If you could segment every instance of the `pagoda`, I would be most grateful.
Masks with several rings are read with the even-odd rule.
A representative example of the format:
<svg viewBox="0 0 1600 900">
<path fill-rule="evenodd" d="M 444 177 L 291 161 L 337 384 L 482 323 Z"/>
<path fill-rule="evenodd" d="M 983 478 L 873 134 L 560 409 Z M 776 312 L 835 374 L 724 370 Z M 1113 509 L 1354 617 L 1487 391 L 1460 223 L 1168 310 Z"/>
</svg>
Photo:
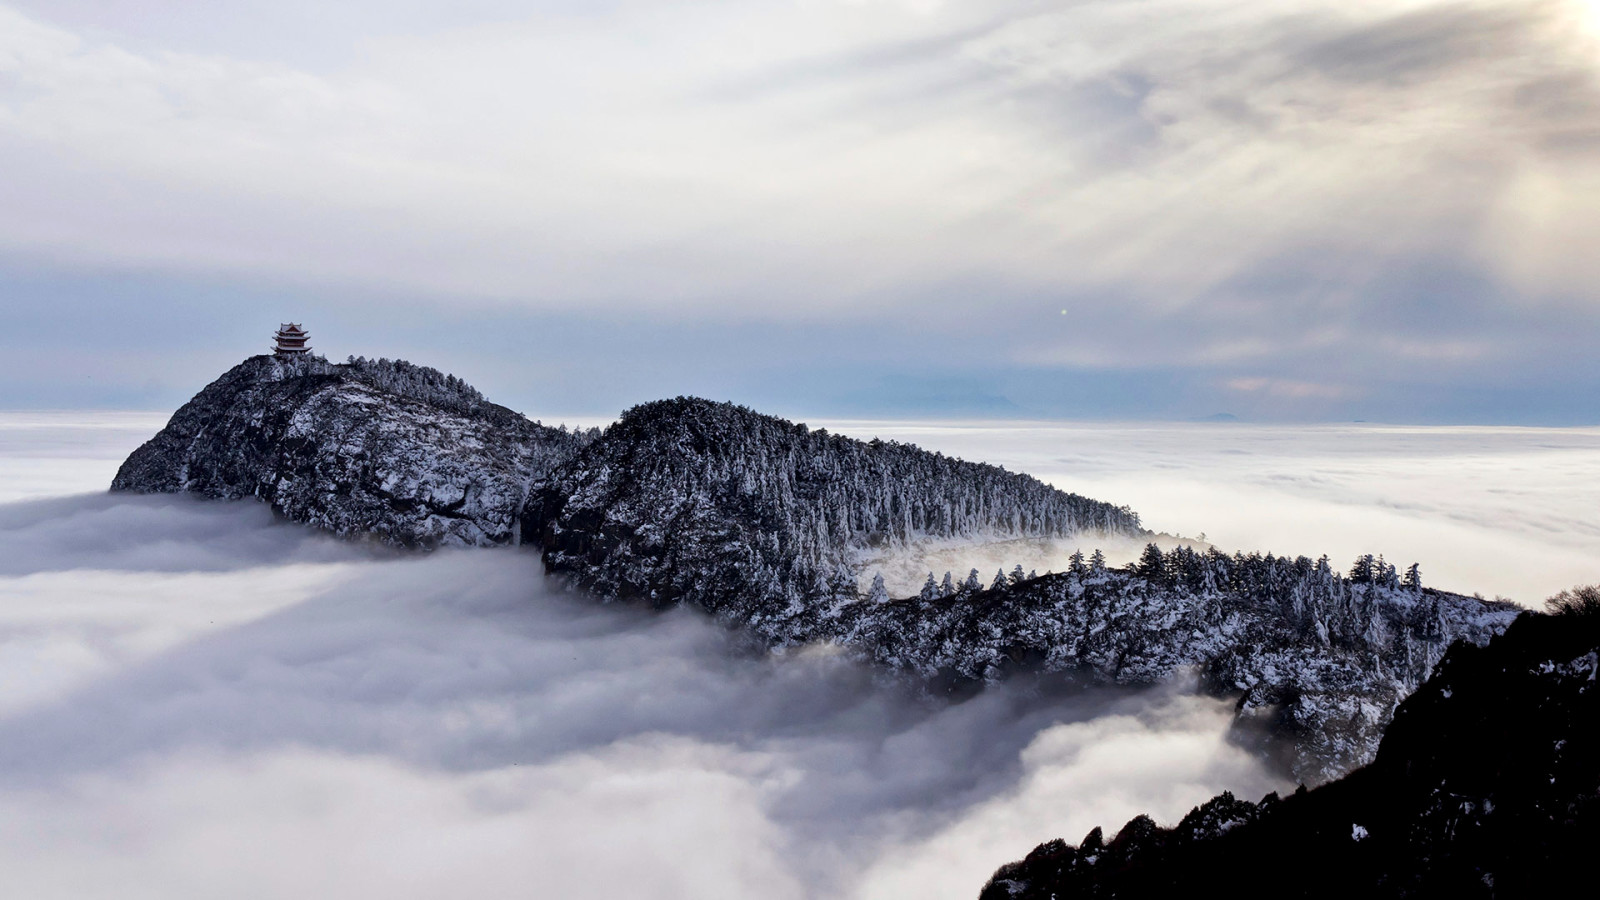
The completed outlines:
<svg viewBox="0 0 1600 900">
<path fill-rule="evenodd" d="M 299 324 L 293 323 L 281 324 L 275 335 L 276 342 L 275 353 L 282 356 L 296 356 L 310 352 L 306 344 L 309 334 Z"/>
</svg>

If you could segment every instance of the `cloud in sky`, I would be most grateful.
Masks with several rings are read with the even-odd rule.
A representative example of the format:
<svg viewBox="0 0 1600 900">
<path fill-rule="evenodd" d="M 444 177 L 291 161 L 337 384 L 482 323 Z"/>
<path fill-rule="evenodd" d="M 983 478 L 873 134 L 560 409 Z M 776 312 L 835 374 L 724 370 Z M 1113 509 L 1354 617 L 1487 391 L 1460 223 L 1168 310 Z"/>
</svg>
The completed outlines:
<svg viewBox="0 0 1600 900">
<path fill-rule="evenodd" d="M 579 323 L 590 344 L 663 330 L 672 349 L 650 367 L 671 380 L 771 395 L 759 363 L 697 374 L 695 337 L 719 347 L 754 333 L 760 356 L 799 366 L 823 343 L 868 344 L 844 362 L 856 384 L 897 372 L 930 378 L 930 357 L 971 372 L 976 389 L 1038 412 L 1094 412 L 1086 404 L 1028 398 L 1009 382 L 1120 378 L 1120 405 L 1141 415 L 1228 401 L 1264 415 L 1437 415 L 1518 416 L 1517 403 L 1558 377 L 1573 399 L 1600 378 L 1582 350 L 1600 332 L 1592 209 L 1600 205 L 1600 14 L 1582 0 L 1243 3 L 1236 0 L 1105 2 L 761 2 L 370 6 L 149 4 L 15 4 L 0 8 L 0 128 L 0 251 L 10 272 L 104 273 L 82 291 L 87 307 L 114 307 L 130 270 L 169 287 L 119 313 L 119 325 L 186 307 L 169 295 L 212 284 L 227 328 L 261 320 L 260 295 L 287 296 L 337 324 L 393 319 L 404 329 L 446 309 L 460 344 L 491 339 L 483 317 L 512 322 L 534 352 L 582 367 L 580 355 L 536 336 L 550 320 Z M 55 336 L 76 322 L 50 303 L 63 289 L 13 290 Z M 1548 401 L 1537 417 L 1582 417 L 1582 402 Z M 841 408 L 847 390 L 822 385 L 804 402 Z M 1299 389 L 1237 391 L 1251 380 Z M 122 372 L 152 361 L 136 351 Z"/>
</svg>

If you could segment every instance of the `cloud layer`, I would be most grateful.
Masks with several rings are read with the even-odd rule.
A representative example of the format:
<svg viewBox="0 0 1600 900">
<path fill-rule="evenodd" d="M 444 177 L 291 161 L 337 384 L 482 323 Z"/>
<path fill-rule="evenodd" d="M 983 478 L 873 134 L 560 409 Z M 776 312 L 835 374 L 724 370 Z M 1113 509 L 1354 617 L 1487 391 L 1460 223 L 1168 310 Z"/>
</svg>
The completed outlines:
<svg viewBox="0 0 1600 900">
<path fill-rule="evenodd" d="M 1383 553 L 1392 564 L 1420 563 L 1425 584 L 1453 591 L 1501 595 L 1535 607 L 1558 590 L 1599 579 L 1600 535 L 1590 512 L 1600 500 L 1600 432 L 1592 428 L 1401 427 L 1368 425 L 1284 426 L 1217 424 L 910 423 L 849 420 L 825 423 L 833 430 L 859 437 L 903 440 L 970 459 L 982 459 L 1035 475 L 1063 489 L 1134 507 L 1150 529 L 1209 540 L 1225 550 L 1330 557 L 1335 567 L 1345 567 L 1360 553 Z M 1062 568 L 1066 548 L 1057 548 L 1054 559 L 1018 557 L 1027 566 Z M 1108 557 L 1127 560 L 1128 550 L 1108 552 Z"/>
<path fill-rule="evenodd" d="M 545 581 L 536 554 L 515 550 L 405 555 L 340 541 L 274 519 L 261 504 L 98 493 L 0 503 L 0 869 L 29 897 L 286 897 L 332 892 L 417 898 L 455 896 L 822 897 L 971 896 L 994 867 L 1044 839 L 1151 811 L 1170 820 L 1224 787 L 1255 795 L 1282 785 L 1224 739 L 1230 706 L 1172 689 L 1075 691 L 1020 680 L 959 703 L 929 698 L 825 649 L 768 655 L 697 614 L 601 605 Z M 57 484 L 100 479 L 134 424 L 114 417 L 0 414 L 0 460 L 49 460 Z"/>
<path fill-rule="evenodd" d="M 135 551 L 88 570 L 78 544 L 105 524 L 71 510 L 27 544 L 35 573 L 0 577 L 0 820 L 4 865 L 32 897 L 81 896 L 132 887 L 133 896 L 290 896 L 323 889 L 413 897 L 553 893 L 577 897 L 893 896 L 914 885 L 933 895 L 970 896 L 992 867 L 1062 826 L 1152 809 L 1171 817 L 1224 786 L 1259 793 L 1276 784 L 1243 752 L 1226 744 L 1227 704 L 1153 692 L 1052 693 L 1018 683 L 957 705 L 923 699 L 834 654 L 808 651 L 779 658 L 744 650 L 727 632 L 697 615 L 607 607 L 547 588 L 534 555 L 516 551 L 441 553 L 414 559 L 369 559 L 358 549 L 309 536 L 291 560 L 252 504 L 200 507 L 180 500 L 138 528 L 162 569 L 173 568 L 195 527 L 227 535 L 234 565 L 215 572 L 218 543 L 192 547 L 193 572 L 148 571 Z M 97 498 L 108 515 L 126 498 Z M 304 559 L 317 543 L 324 563 Z"/>
</svg>

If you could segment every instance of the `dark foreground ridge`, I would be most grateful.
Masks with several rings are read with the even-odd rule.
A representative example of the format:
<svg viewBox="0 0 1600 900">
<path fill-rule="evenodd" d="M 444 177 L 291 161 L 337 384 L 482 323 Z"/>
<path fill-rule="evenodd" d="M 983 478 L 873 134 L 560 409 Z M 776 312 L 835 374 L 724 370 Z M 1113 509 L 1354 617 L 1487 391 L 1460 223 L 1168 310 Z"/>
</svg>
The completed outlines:
<svg viewBox="0 0 1600 900">
<path fill-rule="evenodd" d="M 1345 576 L 1325 560 L 1148 549 L 1142 562 L 1119 570 L 1077 557 L 1065 573 L 1030 578 L 1019 570 L 984 587 L 975 573 L 902 600 L 858 590 L 859 560 L 926 541 L 1148 536 L 1132 510 L 1058 490 L 1028 476 L 891 442 L 854 440 L 724 403 L 682 397 L 634 407 L 602 434 L 549 429 L 490 402 L 451 375 L 401 362 L 261 356 L 247 360 L 204 389 L 122 465 L 112 489 L 262 499 L 288 518 L 332 531 L 407 546 L 539 544 L 547 568 L 603 599 L 702 609 L 772 648 L 831 642 L 939 690 L 963 691 L 1021 670 L 1086 682 L 1149 684 L 1197 672 L 1202 690 L 1238 699 L 1239 737 L 1260 739 L 1299 780 L 1317 784 L 1369 761 L 1397 703 L 1420 684 L 1452 641 L 1485 642 L 1511 621 L 1513 608 L 1422 588 L 1414 570 L 1402 583 L 1392 566 L 1366 556 Z"/>
<path fill-rule="evenodd" d="M 249 358 L 212 383 L 176 412 L 165 428 L 123 462 L 111 490 L 150 493 L 188 492 L 216 499 L 260 498 L 285 517 L 345 536 L 368 536 L 400 546 L 481 546 L 514 543 L 519 513 L 531 484 L 577 451 L 587 437 L 540 425 L 488 401 L 458 378 L 400 361 L 354 359 L 342 365 L 317 357 L 260 356 Z"/>
<path fill-rule="evenodd" d="M 1075 848 L 1057 840 L 1040 845 L 1026 859 L 1002 867 L 982 892 L 982 900 L 1042 900 L 1078 897 L 1130 898 L 1214 895 L 1314 897 L 1550 897 L 1571 895 L 1593 880 L 1591 855 L 1600 836 L 1600 692 L 1596 688 L 1600 634 L 1600 602 L 1560 615 L 1525 614 L 1485 647 L 1453 646 L 1427 682 L 1400 706 L 1372 764 L 1323 787 L 1284 798 L 1269 794 L 1259 805 L 1223 794 L 1195 809 L 1173 829 L 1158 828 L 1147 816 L 1133 819 L 1107 844 L 1098 827 Z"/>
</svg>

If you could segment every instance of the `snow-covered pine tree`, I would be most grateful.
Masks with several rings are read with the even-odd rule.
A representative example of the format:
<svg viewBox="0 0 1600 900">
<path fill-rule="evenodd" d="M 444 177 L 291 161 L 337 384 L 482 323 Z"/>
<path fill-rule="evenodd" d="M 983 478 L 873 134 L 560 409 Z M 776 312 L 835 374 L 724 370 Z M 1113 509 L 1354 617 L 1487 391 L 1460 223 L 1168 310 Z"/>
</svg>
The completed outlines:
<svg viewBox="0 0 1600 900">
<path fill-rule="evenodd" d="M 1414 562 L 1407 569 L 1405 573 L 1402 586 L 1406 589 L 1416 593 L 1420 593 L 1422 586 L 1419 564 Z"/>
<path fill-rule="evenodd" d="M 1165 561 L 1160 549 L 1155 543 L 1148 543 L 1145 548 L 1136 569 L 1138 574 L 1154 584 L 1164 584 L 1166 580 Z"/>
<path fill-rule="evenodd" d="M 870 603 L 882 603 L 887 602 L 890 598 L 886 588 L 883 576 L 881 572 L 875 574 L 866 599 Z"/>
<path fill-rule="evenodd" d="M 1365 554 L 1358 557 L 1350 570 L 1349 579 L 1353 584 L 1372 584 L 1375 577 L 1375 557 L 1371 554 Z"/>
</svg>

